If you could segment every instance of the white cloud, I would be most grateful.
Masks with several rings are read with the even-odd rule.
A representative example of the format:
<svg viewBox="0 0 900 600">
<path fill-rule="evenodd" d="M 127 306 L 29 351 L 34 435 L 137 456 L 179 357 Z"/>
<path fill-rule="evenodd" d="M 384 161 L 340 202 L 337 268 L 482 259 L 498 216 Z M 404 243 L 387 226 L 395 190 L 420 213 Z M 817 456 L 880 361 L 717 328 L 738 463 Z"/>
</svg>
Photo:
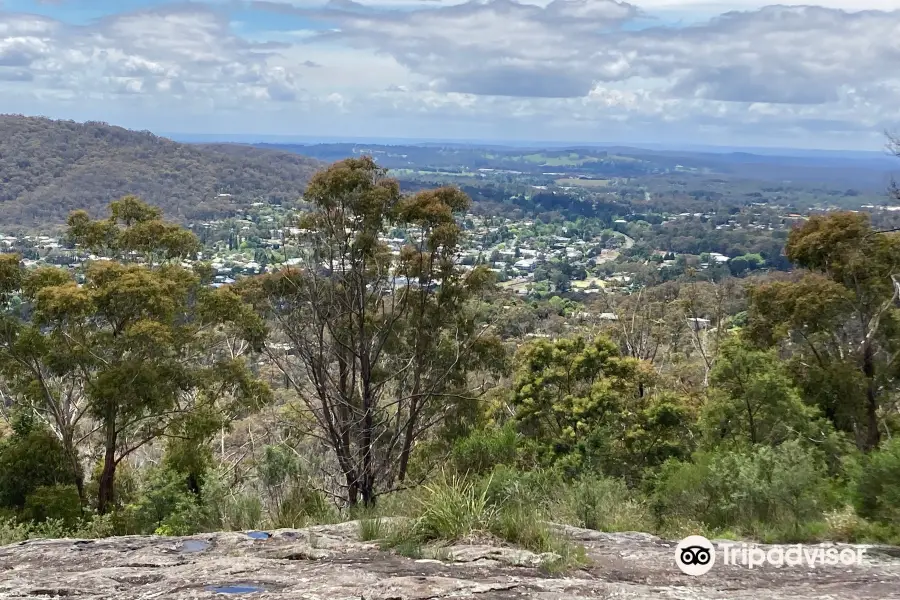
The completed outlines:
<svg viewBox="0 0 900 600">
<path fill-rule="evenodd" d="M 894 68 L 900 55 L 900 12 L 848 12 L 820 7 L 762 7 L 749 0 L 711 4 L 743 9 L 685 27 L 622 28 L 652 9 L 708 10 L 710 4 L 692 0 L 647 0 L 634 4 L 613 0 L 556 0 L 527 4 L 509 0 L 480 0 L 461 3 L 408 2 L 404 10 L 372 9 L 348 0 L 333 0 L 327 8 L 311 2 L 254 2 L 257 10 L 275 11 L 326 24 L 333 31 L 241 35 L 248 23 L 232 23 L 224 5 L 192 3 L 114 15 L 84 27 L 36 16 L 0 13 L 0 107 L 66 117 L 101 118 L 131 126 L 178 130 L 308 134 L 420 136 L 479 136 L 603 139 L 642 138 L 707 135 L 708 141 L 739 142 L 768 136 L 774 143 L 791 144 L 800 138 L 824 145 L 855 135 L 861 145 L 879 145 L 881 132 L 900 123 L 900 76 Z M 900 1 L 867 0 L 832 2 L 834 8 L 900 8 Z"/>
</svg>

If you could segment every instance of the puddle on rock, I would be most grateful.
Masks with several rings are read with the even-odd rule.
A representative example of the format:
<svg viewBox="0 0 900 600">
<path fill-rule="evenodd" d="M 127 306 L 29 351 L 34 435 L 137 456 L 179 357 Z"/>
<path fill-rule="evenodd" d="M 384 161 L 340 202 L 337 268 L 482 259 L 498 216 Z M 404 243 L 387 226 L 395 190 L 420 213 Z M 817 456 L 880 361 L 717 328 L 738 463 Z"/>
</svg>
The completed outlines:
<svg viewBox="0 0 900 600">
<path fill-rule="evenodd" d="M 210 546 L 210 542 L 203 540 L 190 539 L 184 541 L 178 550 L 184 553 L 194 553 L 206 551 Z"/>
<path fill-rule="evenodd" d="M 242 583 L 243 584 L 237 584 L 218 586 L 208 586 L 204 588 L 207 591 L 224 594 L 242 594 L 249 593 L 264 592 L 265 590 L 262 586 Z"/>
<path fill-rule="evenodd" d="M 247 535 L 251 538 L 257 540 L 265 540 L 271 537 L 269 533 L 262 531 L 250 531 Z"/>
</svg>

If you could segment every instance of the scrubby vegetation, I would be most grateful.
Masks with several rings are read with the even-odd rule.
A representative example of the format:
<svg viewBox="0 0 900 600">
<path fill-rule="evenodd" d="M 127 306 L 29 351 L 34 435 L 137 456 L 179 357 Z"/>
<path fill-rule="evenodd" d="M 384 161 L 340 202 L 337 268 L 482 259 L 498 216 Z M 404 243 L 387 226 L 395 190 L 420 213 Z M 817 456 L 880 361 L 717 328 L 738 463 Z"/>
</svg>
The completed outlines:
<svg viewBox="0 0 900 600">
<path fill-rule="evenodd" d="M 689 534 L 777 541 L 900 541 L 900 441 L 897 437 L 897 342 L 900 236 L 872 229 L 864 214 L 842 213 L 814 217 L 790 233 L 785 252 L 793 273 L 747 280 L 747 286 L 691 279 L 610 299 L 631 317 L 557 339 L 522 340 L 508 322 L 513 301 L 496 289 L 486 268 L 463 269 L 453 260 L 463 231 L 454 218 L 469 202 L 455 187 L 406 194 L 369 158 L 340 162 L 313 177 L 305 198 L 313 207 L 298 223 L 305 262 L 227 286 L 209 287 L 209 269 L 192 260 L 198 240 L 134 197 L 115 202 L 108 219 L 94 221 L 83 211 L 69 216 L 71 242 L 109 260 L 89 261 L 76 272 L 48 267 L 27 271 L 14 254 L 0 260 L 0 290 L 5 308 L 0 335 L 0 371 L 7 429 L 0 445 L 0 542 L 39 536 L 151 533 L 179 535 L 212 530 L 277 528 L 358 519 L 359 537 L 413 556 L 442 556 L 444 541 L 488 537 L 544 554 L 548 570 L 576 565 L 584 558 L 555 525 L 566 524 L 607 531 L 649 531 L 676 539 Z M 389 253 L 379 239 L 400 225 L 416 239 L 397 254 Z"/>
</svg>

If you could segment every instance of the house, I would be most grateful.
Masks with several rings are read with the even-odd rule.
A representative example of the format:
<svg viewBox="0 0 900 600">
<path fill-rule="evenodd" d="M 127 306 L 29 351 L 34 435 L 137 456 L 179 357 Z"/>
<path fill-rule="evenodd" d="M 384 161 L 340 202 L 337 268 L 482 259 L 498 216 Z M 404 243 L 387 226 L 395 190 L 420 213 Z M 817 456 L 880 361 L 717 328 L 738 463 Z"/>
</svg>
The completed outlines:
<svg viewBox="0 0 900 600">
<path fill-rule="evenodd" d="M 532 271 L 535 267 L 536 259 L 532 258 L 528 258 L 526 259 L 521 259 L 514 264 L 514 268 L 527 271 Z"/>
<path fill-rule="evenodd" d="M 688 322 L 695 331 L 699 331 L 708 328 L 710 324 L 710 320 L 701 318 L 687 318 Z"/>
</svg>

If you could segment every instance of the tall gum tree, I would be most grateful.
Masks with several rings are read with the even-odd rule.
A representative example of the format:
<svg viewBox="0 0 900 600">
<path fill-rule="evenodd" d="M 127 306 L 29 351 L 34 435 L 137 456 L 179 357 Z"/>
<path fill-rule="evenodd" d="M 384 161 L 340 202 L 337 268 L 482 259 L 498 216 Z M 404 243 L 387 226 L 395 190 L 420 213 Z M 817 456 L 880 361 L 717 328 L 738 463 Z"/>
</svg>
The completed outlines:
<svg viewBox="0 0 900 600">
<path fill-rule="evenodd" d="M 275 330 L 266 345 L 267 353 L 296 394 L 302 418 L 310 425 L 304 432 L 319 439 L 334 454 L 341 497 L 350 504 L 374 505 L 376 497 L 405 484 L 415 443 L 438 425 L 457 402 L 475 402 L 489 385 L 485 368 L 501 366 L 504 351 L 485 323 L 478 322 L 471 301 L 487 290 L 492 282 L 490 271 L 479 267 L 465 272 L 456 263 L 461 231 L 454 217 L 468 206 L 471 200 L 457 188 L 446 187 L 403 196 L 397 183 L 369 157 L 340 161 L 313 177 L 303 198 L 315 208 L 300 219 L 300 246 L 305 250 L 302 263 L 246 284 L 244 290 Z M 394 229 L 406 230 L 410 237 L 400 251 L 393 254 L 383 240 Z"/>
<path fill-rule="evenodd" d="M 18 284 L 24 301 L 17 315 L 7 316 L 0 340 L 0 361 L 11 397 L 44 419 L 60 437 L 71 459 L 80 466 L 83 446 L 95 442 L 99 445 L 102 464 L 96 503 L 101 514 L 114 506 L 115 475 L 118 465 L 136 450 L 167 434 L 202 438 L 224 424 L 220 421 L 270 401 L 269 389 L 251 376 L 246 362 L 225 352 L 219 344 L 229 330 L 237 330 L 260 347 L 259 335 L 265 330 L 258 316 L 231 291 L 210 289 L 207 271 L 182 262 L 196 254 L 200 245 L 191 233 L 161 219 L 160 212 L 131 196 L 110 204 L 110 218 L 96 221 L 80 210 L 69 217 L 69 236 L 78 248 L 90 250 L 93 258 L 75 272 L 48 266 L 29 272 L 15 259 L 4 259 L 0 273 L 0 289 L 9 290 Z"/>
<path fill-rule="evenodd" d="M 751 291 L 750 332 L 757 340 L 767 344 L 780 344 L 798 360 L 806 382 L 807 394 L 839 428 L 854 434 L 858 446 L 865 451 L 879 446 L 885 421 L 879 418 L 897 394 L 899 316 L 897 307 L 900 291 L 900 237 L 896 234 L 873 231 L 867 215 L 858 213 L 836 213 L 824 216 L 814 215 L 804 224 L 791 232 L 785 250 L 788 259 L 804 271 L 793 281 L 777 281 L 758 286 Z"/>
</svg>

